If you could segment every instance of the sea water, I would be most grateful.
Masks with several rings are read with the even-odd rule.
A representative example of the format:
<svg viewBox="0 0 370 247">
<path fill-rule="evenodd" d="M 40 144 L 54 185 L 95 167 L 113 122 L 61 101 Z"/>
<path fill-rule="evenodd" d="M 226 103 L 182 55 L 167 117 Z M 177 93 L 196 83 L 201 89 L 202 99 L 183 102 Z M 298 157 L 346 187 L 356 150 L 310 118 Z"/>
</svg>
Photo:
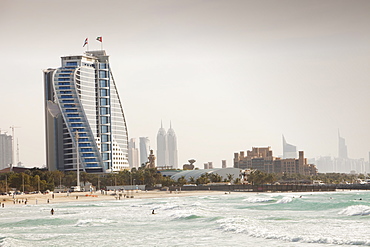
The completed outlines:
<svg viewBox="0 0 370 247">
<path fill-rule="evenodd" d="M 284 246 L 370 246 L 370 191 L 350 191 L 346 192 L 285 193 L 251 193 L 233 192 L 229 194 L 147 199 L 130 199 L 92 202 L 74 202 L 55 204 L 11 206 L 0 209 L 0 246 L 149 246 Z M 55 211 L 54 215 L 49 214 L 52 207 Z"/>
</svg>

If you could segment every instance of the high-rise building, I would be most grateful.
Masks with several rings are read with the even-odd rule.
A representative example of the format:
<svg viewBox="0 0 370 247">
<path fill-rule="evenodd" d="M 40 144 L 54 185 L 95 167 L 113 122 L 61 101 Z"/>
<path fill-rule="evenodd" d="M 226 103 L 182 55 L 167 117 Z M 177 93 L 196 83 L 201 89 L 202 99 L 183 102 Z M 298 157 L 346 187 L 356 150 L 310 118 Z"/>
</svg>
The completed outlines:
<svg viewBox="0 0 370 247">
<path fill-rule="evenodd" d="M 103 49 L 98 51 L 87 51 L 82 55 L 65 56 L 61 58 L 61 68 L 44 70 L 45 116 L 47 165 L 49 170 L 76 170 L 78 165 L 81 170 L 88 172 L 108 172 L 119 171 L 129 167 L 128 160 L 128 139 L 126 123 L 121 102 L 112 73 L 109 61 L 109 57 Z"/>
<path fill-rule="evenodd" d="M 173 167 L 174 168 L 178 168 L 178 159 L 177 142 L 177 138 L 175 133 L 173 129 L 172 128 L 172 124 L 170 124 L 170 128 L 167 132 L 167 141 L 168 159 L 168 165 Z"/>
<path fill-rule="evenodd" d="M 163 125 L 161 122 L 161 126 L 157 134 L 157 166 L 162 167 L 169 165 L 168 160 L 167 138 L 167 134 L 164 128 L 163 129 Z"/>
<path fill-rule="evenodd" d="M 296 146 L 289 144 L 286 142 L 284 135 L 282 136 L 283 140 L 283 157 L 284 159 L 291 158 L 297 158 L 297 151 Z"/>
<path fill-rule="evenodd" d="M 338 158 L 346 159 L 348 158 L 347 147 L 346 142 L 345 144 L 345 139 L 340 136 L 339 129 L 338 131 Z"/>
<path fill-rule="evenodd" d="M 135 167 L 136 168 L 140 167 L 139 160 L 139 150 L 136 144 L 136 140 L 135 138 L 131 138 L 129 142 L 129 152 L 128 150 L 129 163 L 131 168 Z"/>
<path fill-rule="evenodd" d="M 178 168 L 178 161 L 177 144 L 177 140 L 176 135 L 173 129 L 172 128 L 172 124 L 170 124 L 170 129 L 166 132 L 161 122 L 161 126 L 157 134 L 157 165 L 160 167 L 165 167 L 165 166 L 174 168 Z"/>
<path fill-rule="evenodd" d="M 12 136 L 5 133 L 1 133 L 0 131 L 0 169 L 2 169 L 6 168 L 11 164 L 12 164 L 13 157 L 12 140 Z"/>
<path fill-rule="evenodd" d="M 139 140 L 140 140 L 139 143 L 140 149 L 139 147 L 140 153 L 140 166 L 144 164 L 144 165 L 148 162 L 149 158 L 150 150 L 150 142 L 148 137 L 140 137 Z"/>
</svg>

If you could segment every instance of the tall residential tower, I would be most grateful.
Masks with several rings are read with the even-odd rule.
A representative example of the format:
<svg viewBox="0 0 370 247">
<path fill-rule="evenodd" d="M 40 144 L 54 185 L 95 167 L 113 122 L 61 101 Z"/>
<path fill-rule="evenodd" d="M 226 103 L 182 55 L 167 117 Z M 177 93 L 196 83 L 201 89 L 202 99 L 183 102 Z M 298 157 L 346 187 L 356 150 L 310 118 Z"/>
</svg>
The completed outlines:
<svg viewBox="0 0 370 247">
<path fill-rule="evenodd" d="M 129 167 L 128 160 L 128 137 L 125 119 L 122 106 L 109 62 L 109 57 L 104 50 L 97 51 L 87 51 L 82 55 L 65 56 L 61 58 L 61 68 L 44 70 L 45 116 L 47 165 L 49 170 L 77 170 L 77 163 L 81 170 L 88 172 L 110 172 L 119 171 Z"/>
</svg>

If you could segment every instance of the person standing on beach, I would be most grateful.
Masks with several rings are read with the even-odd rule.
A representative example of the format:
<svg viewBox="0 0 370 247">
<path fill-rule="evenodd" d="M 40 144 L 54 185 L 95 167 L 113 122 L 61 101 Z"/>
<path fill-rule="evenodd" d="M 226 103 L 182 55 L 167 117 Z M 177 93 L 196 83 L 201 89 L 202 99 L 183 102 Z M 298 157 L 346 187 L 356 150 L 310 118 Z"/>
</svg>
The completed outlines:
<svg viewBox="0 0 370 247">
<path fill-rule="evenodd" d="M 50 212 L 51 212 L 51 215 L 55 214 L 54 213 L 54 209 L 52 208 Z"/>
</svg>

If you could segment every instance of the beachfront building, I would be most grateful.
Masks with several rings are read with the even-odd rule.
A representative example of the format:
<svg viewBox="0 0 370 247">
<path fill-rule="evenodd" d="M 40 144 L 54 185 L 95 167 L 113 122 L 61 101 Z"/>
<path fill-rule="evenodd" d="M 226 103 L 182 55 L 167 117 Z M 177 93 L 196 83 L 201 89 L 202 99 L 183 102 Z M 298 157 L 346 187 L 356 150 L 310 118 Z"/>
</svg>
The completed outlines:
<svg viewBox="0 0 370 247">
<path fill-rule="evenodd" d="M 3 169 L 9 167 L 12 163 L 13 155 L 12 140 L 12 136 L 5 133 L 1 133 L 0 131 L 0 169 Z"/>
<path fill-rule="evenodd" d="M 268 173 L 282 173 L 291 174 L 314 175 L 318 174 L 317 173 L 316 165 L 308 164 L 303 151 L 299 151 L 299 159 L 291 158 L 283 159 L 273 156 L 273 151 L 272 153 L 271 147 L 253 147 L 251 151 L 247 150 L 247 155 L 242 151 L 239 153 L 234 153 L 234 168 L 245 169 L 254 169 L 262 171 Z"/>
<path fill-rule="evenodd" d="M 74 171 L 79 166 L 80 170 L 92 173 L 103 173 L 116 172 L 128 168 L 128 139 L 126 123 L 121 102 L 112 73 L 109 61 L 109 57 L 103 49 L 96 51 L 87 51 L 82 55 L 65 56 L 61 58 L 61 67 L 56 69 L 52 68 L 44 70 L 45 121 L 47 165 L 49 170 Z"/>
</svg>

